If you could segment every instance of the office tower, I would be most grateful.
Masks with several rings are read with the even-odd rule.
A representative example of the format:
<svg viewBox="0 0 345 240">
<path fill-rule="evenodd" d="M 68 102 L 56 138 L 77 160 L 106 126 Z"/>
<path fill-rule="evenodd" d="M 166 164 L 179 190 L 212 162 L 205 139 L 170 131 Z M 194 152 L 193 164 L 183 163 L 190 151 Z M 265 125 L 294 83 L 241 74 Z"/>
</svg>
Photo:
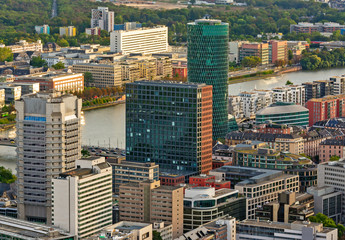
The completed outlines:
<svg viewBox="0 0 345 240">
<path fill-rule="evenodd" d="M 227 23 L 223 23 L 219 20 L 204 19 L 200 19 L 187 25 L 188 37 L 188 82 L 204 83 L 213 86 L 213 140 L 225 137 L 228 129 L 228 107 L 227 109 L 228 99 L 228 53 L 229 27 Z"/>
<path fill-rule="evenodd" d="M 17 186 L 18 218 L 33 221 L 51 224 L 52 191 L 51 186 L 52 179 L 58 177 L 60 173 L 70 170 L 75 168 L 75 161 L 81 156 L 80 124 L 82 100 L 70 94 L 62 95 L 58 92 L 40 92 L 35 94 L 26 95 L 16 102 L 15 106 L 17 111 L 16 123 L 17 135 Z"/>
<path fill-rule="evenodd" d="M 91 28 L 100 27 L 101 30 L 105 30 L 109 32 L 113 31 L 114 27 L 114 12 L 110 11 L 109 11 L 108 7 L 98 7 L 98 9 L 92 9 L 91 16 Z"/>
<path fill-rule="evenodd" d="M 168 27 L 164 26 L 158 26 L 151 28 L 144 28 L 129 30 L 120 30 L 111 32 L 110 37 L 110 46 L 111 52 L 126 54 L 135 53 L 143 53 L 148 54 L 166 52 L 168 51 Z"/>
<path fill-rule="evenodd" d="M 59 177 L 52 180 L 52 187 L 53 191 L 52 198 L 52 221 L 53 225 L 62 229 L 76 236 L 80 239 L 84 239 L 89 236 L 112 224 L 112 189 L 111 185 L 112 179 L 112 167 L 106 162 L 104 157 L 90 157 L 80 159 L 76 161 L 76 169 L 60 173 Z"/>
<path fill-rule="evenodd" d="M 126 160 L 138 162 L 154 162 L 159 165 L 160 172 L 171 172 L 187 176 L 192 174 L 207 173 L 212 169 L 212 87 L 205 84 L 168 82 L 164 81 L 137 81 L 137 82 L 126 84 Z"/>
<path fill-rule="evenodd" d="M 341 222 L 345 222 L 345 209 L 344 205 L 345 199 L 345 167 L 344 169 L 345 164 L 345 160 L 342 159 L 342 160 L 319 164 L 318 167 L 318 177 L 317 179 L 318 183 L 318 187 L 334 187 L 334 190 L 338 191 L 342 193 L 342 197 L 341 202 L 343 203 L 341 208 L 340 208 L 342 212 L 342 218 Z M 325 202 L 326 206 L 327 202 Z"/>
<path fill-rule="evenodd" d="M 287 45 L 287 41 L 282 41 L 273 40 L 269 41 L 269 63 L 275 64 L 279 62 L 279 61 L 283 61 L 283 63 L 287 63 L 288 59 L 288 52 Z"/>
<path fill-rule="evenodd" d="M 266 65 L 270 63 L 270 48 L 268 43 L 243 43 L 240 48 L 240 61 L 241 61 L 246 57 L 253 57 L 255 56 L 260 58 L 261 60 L 261 65 Z"/>
<path fill-rule="evenodd" d="M 161 186 L 159 181 L 152 181 L 149 180 L 138 183 L 129 183 L 120 186 L 119 203 L 120 221 L 149 222 L 163 222 L 166 224 L 172 224 L 173 235 L 173 239 L 182 235 L 183 231 L 183 187 L 171 186 Z"/>
</svg>

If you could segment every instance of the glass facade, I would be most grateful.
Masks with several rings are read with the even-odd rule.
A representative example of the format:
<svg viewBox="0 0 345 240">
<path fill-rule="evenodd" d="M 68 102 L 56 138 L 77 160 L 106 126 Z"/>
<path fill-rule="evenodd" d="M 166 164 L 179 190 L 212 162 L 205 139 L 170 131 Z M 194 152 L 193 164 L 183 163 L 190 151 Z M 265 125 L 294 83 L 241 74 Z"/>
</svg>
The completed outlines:
<svg viewBox="0 0 345 240">
<path fill-rule="evenodd" d="M 208 171 L 212 169 L 212 141 L 211 136 L 212 96 L 211 94 L 212 88 L 203 84 L 184 84 L 164 82 L 136 81 L 138 82 L 126 84 L 126 160 L 138 162 L 154 162 L 159 165 L 160 172 L 170 172 L 182 174 L 195 173 L 201 173 L 204 168 Z M 202 125 L 204 117 L 209 117 L 209 134 L 209 152 L 203 154 L 202 145 L 205 130 Z M 209 105 L 210 111 L 208 115 L 204 116 L 205 111 L 203 111 L 204 101 L 204 92 L 206 87 L 209 92 Z"/>
<path fill-rule="evenodd" d="M 187 25 L 188 35 L 188 82 L 205 83 L 213 86 L 213 140 L 226 137 L 228 129 L 228 119 L 227 102 L 228 92 L 227 88 L 228 74 L 228 53 L 229 27 L 227 23 L 223 23 L 219 20 L 201 19 Z"/>
</svg>

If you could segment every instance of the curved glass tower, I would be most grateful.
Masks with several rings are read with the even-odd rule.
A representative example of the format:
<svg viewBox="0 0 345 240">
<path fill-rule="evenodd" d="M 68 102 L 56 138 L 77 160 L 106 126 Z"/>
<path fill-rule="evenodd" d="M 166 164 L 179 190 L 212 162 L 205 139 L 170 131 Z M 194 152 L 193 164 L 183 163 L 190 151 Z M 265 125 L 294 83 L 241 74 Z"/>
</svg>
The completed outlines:
<svg viewBox="0 0 345 240">
<path fill-rule="evenodd" d="M 213 86 L 213 140 L 226 137 L 228 127 L 228 110 L 227 106 L 228 102 L 227 98 L 228 94 L 227 86 L 228 74 L 228 53 L 229 27 L 227 23 L 223 23 L 219 20 L 209 19 L 200 19 L 187 25 L 188 35 L 188 82 L 205 83 Z"/>
</svg>

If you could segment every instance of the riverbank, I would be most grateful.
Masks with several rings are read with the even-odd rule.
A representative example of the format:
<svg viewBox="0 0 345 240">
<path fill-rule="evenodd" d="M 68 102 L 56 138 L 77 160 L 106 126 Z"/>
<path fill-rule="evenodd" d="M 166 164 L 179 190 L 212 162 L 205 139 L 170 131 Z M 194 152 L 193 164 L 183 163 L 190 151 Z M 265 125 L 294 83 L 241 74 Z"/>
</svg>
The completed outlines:
<svg viewBox="0 0 345 240">
<path fill-rule="evenodd" d="M 115 106 L 120 104 L 124 104 L 125 102 L 125 100 L 123 100 L 119 101 L 113 102 L 101 104 L 100 105 L 86 106 L 82 107 L 82 111 L 87 111 L 96 109 L 109 107 L 111 106 Z"/>
<path fill-rule="evenodd" d="M 286 68 L 279 70 L 275 71 L 272 73 L 267 74 L 267 73 L 258 72 L 254 74 L 252 76 L 240 78 L 236 77 L 236 79 L 229 78 L 228 83 L 229 85 L 234 84 L 252 81 L 261 79 L 265 78 L 266 79 L 274 77 L 276 77 L 282 74 L 300 71 L 302 71 L 302 69 L 299 65 L 298 67 L 294 67 Z"/>
</svg>

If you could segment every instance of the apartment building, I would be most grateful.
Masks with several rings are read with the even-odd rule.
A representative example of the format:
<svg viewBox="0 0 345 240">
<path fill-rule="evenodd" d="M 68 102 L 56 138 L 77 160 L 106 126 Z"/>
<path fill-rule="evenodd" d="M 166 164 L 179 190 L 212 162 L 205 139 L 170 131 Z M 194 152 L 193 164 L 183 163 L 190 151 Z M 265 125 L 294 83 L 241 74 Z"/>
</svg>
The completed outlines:
<svg viewBox="0 0 345 240">
<path fill-rule="evenodd" d="M 309 126 L 311 126 L 315 123 L 320 121 L 337 117 L 344 117 L 345 115 L 345 95 L 336 95 L 334 96 L 326 96 L 322 98 L 318 98 L 310 99 L 306 104 L 307 109 L 308 107 L 309 113 Z"/>
<path fill-rule="evenodd" d="M 244 43 L 241 45 L 240 52 L 240 61 L 242 61 L 245 57 L 256 56 L 260 58 L 261 59 L 261 63 L 262 65 L 266 65 L 270 63 L 269 54 L 269 44 L 267 43 Z"/>
<path fill-rule="evenodd" d="M 87 36 L 88 35 L 95 36 L 95 35 L 100 36 L 101 32 L 101 28 L 99 27 L 94 27 L 92 28 L 85 28 L 85 32 Z"/>
<path fill-rule="evenodd" d="M 302 83 L 302 87 L 303 85 L 305 89 L 305 102 L 309 101 L 309 100 L 314 98 L 318 98 L 322 97 L 321 94 L 321 83 L 319 82 L 304 82 L 306 83 Z"/>
<path fill-rule="evenodd" d="M 249 118 L 255 116 L 256 112 L 268 106 L 273 103 L 272 102 L 271 91 L 267 90 L 255 90 L 251 92 L 242 92 L 239 94 L 241 106 L 238 108 L 241 108 L 243 112 L 243 117 L 245 117 Z"/>
<path fill-rule="evenodd" d="M 22 95 L 21 90 L 21 86 L 17 86 L 13 84 L 1 84 L 0 82 L 0 90 L 2 89 L 4 90 L 5 102 L 6 104 L 15 103 L 13 102 L 19 100 Z"/>
<path fill-rule="evenodd" d="M 188 188 L 185 190 L 184 203 L 184 232 L 188 232 L 210 222 L 220 217 L 230 216 L 234 217 L 239 220 L 242 220 L 246 218 L 246 199 L 238 196 L 239 194 L 238 190 L 228 189 L 223 189 L 215 190 L 215 188 L 201 187 L 196 187 L 192 188 Z"/>
<path fill-rule="evenodd" d="M 345 76 L 343 75 L 339 76 L 336 76 L 332 77 L 331 76 L 329 80 L 333 83 L 333 90 L 332 94 L 334 95 L 345 94 Z"/>
<path fill-rule="evenodd" d="M 287 41 L 282 41 L 272 40 L 268 42 L 269 44 L 269 63 L 271 63 L 275 64 L 280 61 L 282 61 L 285 63 L 287 62 L 288 58 L 288 52 L 287 45 Z"/>
<path fill-rule="evenodd" d="M 281 239 L 288 240 L 303 239 L 314 240 L 323 239 L 330 240 L 338 238 L 338 233 L 337 229 L 323 227 L 323 223 L 312 223 L 308 221 L 296 221 L 292 223 L 271 222 L 254 220 L 245 220 L 236 223 L 236 240 L 243 240 L 259 239 L 272 240 Z"/>
<path fill-rule="evenodd" d="M 283 102 L 294 103 L 298 105 L 304 105 L 305 103 L 305 89 L 303 86 L 297 85 L 286 85 L 283 87 L 277 87 L 272 89 L 273 95 L 272 93 L 273 101 L 274 102 Z"/>
<path fill-rule="evenodd" d="M 85 239 L 106 227 L 112 224 L 112 190 L 111 186 L 112 178 L 112 170 L 110 165 L 106 162 L 104 157 L 90 157 L 80 159 L 76 161 L 76 168 L 59 174 L 58 178 L 52 180 L 52 224 L 78 237 L 78 239 Z"/>
<path fill-rule="evenodd" d="M 59 32 L 60 36 L 72 37 L 76 36 L 76 28 L 73 26 L 69 26 L 67 27 L 61 27 L 59 28 Z"/>
<path fill-rule="evenodd" d="M 290 32 L 303 33 L 310 33 L 308 34 L 315 32 L 328 33 L 332 33 L 338 30 L 345 28 L 345 25 L 340 25 L 339 23 L 331 22 L 321 23 L 317 23 L 301 22 L 297 23 L 299 24 L 294 24 L 290 25 Z"/>
<path fill-rule="evenodd" d="M 10 48 L 13 54 L 14 53 L 21 53 L 29 51 L 35 51 L 42 52 L 42 44 L 41 40 L 37 40 L 37 42 L 30 42 L 30 43 L 25 40 L 20 40 L 20 41 L 13 45 L 10 45 L 6 46 L 2 44 L 0 44 L 0 48 L 3 47 Z"/>
<path fill-rule="evenodd" d="M 112 179 L 113 193 L 118 195 L 119 191 L 120 185 L 135 182 L 133 183 L 138 183 L 142 181 L 149 180 L 155 181 L 159 180 L 159 165 L 152 163 L 145 163 L 125 161 L 108 159 L 107 161 L 112 167 L 112 171 L 113 177 Z"/>
<path fill-rule="evenodd" d="M 35 30 L 37 34 L 50 34 L 50 29 L 49 25 L 44 24 L 44 25 L 39 26 L 35 26 Z"/>
<path fill-rule="evenodd" d="M 0 107 L 2 108 L 5 104 L 5 89 L 0 89 Z"/>
<path fill-rule="evenodd" d="M 345 163 L 345 159 L 340 159 L 342 160 L 324 163 L 318 165 L 318 187 L 334 187 L 334 190 L 338 191 L 342 193 L 342 202 L 344 205 L 345 199 L 345 169 L 344 167 Z M 342 218 L 341 222 L 345 222 L 345 209 L 343 206 L 342 208 Z"/>
<path fill-rule="evenodd" d="M 59 177 L 60 173 L 71 170 L 75 168 L 75 161 L 80 158 L 81 154 L 80 125 L 82 100 L 72 95 L 63 95 L 59 92 L 39 92 L 39 93 L 22 96 L 21 100 L 16 101 L 15 105 L 17 112 L 16 120 L 17 166 L 17 188 L 18 218 L 38 222 L 44 222 L 51 226 L 52 222 L 52 217 L 51 213 L 52 203 L 52 179 Z"/>
<path fill-rule="evenodd" d="M 73 73 L 61 71 L 57 71 L 55 72 L 51 72 L 39 73 L 28 75 L 22 76 L 18 76 L 14 82 L 15 83 L 39 83 L 40 87 L 40 91 L 53 90 L 64 92 L 78 92 L 84 90 L 84 78 L 83 74 L 79 73 Z"/>
<path fill-rule="evenodd" d="M 119 200 L 120 220 L 123 221 L 148 222 L 163 222 L 166 224 L 172 224 L 173 232 L 173 238 L 175 239 L 183 234 L 183 187 L 167 186 L 161 186 L 159 181 L 145 181 L 138 183 L 132 183 L 121 185 L 119 193 Z"/>
<path fill-rule="evenodd" d="M 105 31 L 110 32 L 114 30 L 114 12 L 110 11 L 109 11 L 108 7 L 99 7 L 96 9 L 92 9 L 91 12 L 91 28 L 95 28 L 98 27 L 102 30 L 107 30 Z"/>
<path fill-rule="evenodd" d="M 345 139 L 337 139 L 331 138 L 333 139 L 327 139 L 320 143 L 319 148 L 319 160 L 321 163 L 324 162 L 328 162 L 332 156 L 337 156 L 340 158 L 341 158 L 345 157 Z"/>
<path fill-rule="evenodd" d="M 122 70 L 120 65 L 116 64 L 109 64 L 85 63 L 81 63 L 72 66 L 72 71 L 76 73 L 82 73 L 89 72 L 92 74 L 93 78 L 93 83 L 95 87 L 104 88 L 102 87 L 122 86 L 123 84 L 121 72 Z"/>
<path fill-rule="evenodd" d="M 297 221 L 308 221 L 309 217 L 314 215 L 314 202 L 313 195 L 306 193 L 298 193 L 286 191 L 287 192 L 282 192 L 278 194 L 278 200 L 276 201 L 265 204 L 256 210 L 256 218 L 262 220 L 277 222 L 291 223 Z"/>
<path fill-rule="evenodd" d="M 130 30 L 122 30 L 111 32 L 110 37 L 110 44 L 111 52 L 126 54 L 133 53 L 142 53 L 146 54 L 166 52 L 168 51 L 168 28 L 164 26 L 158 26 L 151 28 L 145 28 Z"/>
</svg>

